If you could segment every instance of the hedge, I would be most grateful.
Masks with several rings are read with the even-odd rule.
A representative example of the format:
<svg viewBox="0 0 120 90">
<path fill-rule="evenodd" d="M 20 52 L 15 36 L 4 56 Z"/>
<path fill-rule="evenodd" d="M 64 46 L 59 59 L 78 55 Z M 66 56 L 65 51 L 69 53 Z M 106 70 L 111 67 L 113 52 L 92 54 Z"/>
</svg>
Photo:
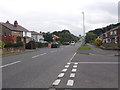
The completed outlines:
<svg viewBox="0 0 120 90">
<path fill-rule="evenodd" d="M 23 46 L 23 42 L 14 43 L 10 42 L 5 44 L 5 48 L 9 48 L 16 47 L 22 47 Z"/>
<path fill-rule="evenodd" d="M 26 43 L 25 47 L 26 45 L 26 49 L 36 49 L 36 45 L 35 41 L 31 41 L 28 43 Z"/>
<path fill-rule="evenodd" d="M 48 43 L 46 43 L 36 42 L 37 48 L 47 47 L 48 45 Z"/>
</svg>

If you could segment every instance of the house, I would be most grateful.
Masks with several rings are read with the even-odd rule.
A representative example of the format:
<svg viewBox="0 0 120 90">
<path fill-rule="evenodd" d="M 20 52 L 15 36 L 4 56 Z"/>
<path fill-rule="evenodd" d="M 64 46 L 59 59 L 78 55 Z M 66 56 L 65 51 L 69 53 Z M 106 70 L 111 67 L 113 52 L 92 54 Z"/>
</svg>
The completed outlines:
<svg viewBox="0 0 120 90">
<path fill-rule="evenodd" d="M 26 43 L 28 43 L 31 39 L 31 32 L 30 32 L 26 29 L 23 27 L 17 24 L 19 23 L 16 21 L 15 20 L 14 24 L 9 23 L 9 21 L 5 22 L 7 23 L 0 23 L 2 26 L 2 41 L 6 42 L 4 43 L 12 42 L 16 43 L 17 41 L 17 37 L 20 36 L 21 37 L 23 42 Z"/>
<path fill-rule="evenodd" d="M 54 34 L 51 36 L 53 37 L 53 41 L 57 41 L 60 37 Z"/>
<path fill-rule="evenodd" d="M 42 32 L 39 33 L 34 31 L 31 31 L 31 35 L 32 39 L 36 41 L 37 42 L 44 42 L 44 38 Z"/>
<path fill-rule="evenodd" d="M 120 26 L 116 26 L 118 27 L 113 28 L 99 36 L 99 37 L 103 39 L 103 45 L 108 46 L 116 46 L 120 45 Z"/>
</svg>

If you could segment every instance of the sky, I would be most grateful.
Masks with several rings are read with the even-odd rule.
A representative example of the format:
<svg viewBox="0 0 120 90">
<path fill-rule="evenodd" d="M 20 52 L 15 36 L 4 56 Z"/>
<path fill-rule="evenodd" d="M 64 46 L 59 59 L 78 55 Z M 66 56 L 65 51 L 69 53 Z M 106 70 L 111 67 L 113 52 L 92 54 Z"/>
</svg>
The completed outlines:
<svg viewBox="0 0 120 90">
<path fill-rule="evenodd" d="M 75 35 L 83 35 L 83 16 L 82 12 L 84 12 L 85 22 L 85 32 L 87 32 L 94 29 L 104 27 L 110 24 L 113 24 L 118 23 L 118 4 L 119 0 L 1 0 L 0 3 L 0 22 L 6 22 L 7 20 L 11 23 L 13 24 L 15 20 L 17 20 L 19 25 L 20 25 L 31 31 L 35 31 L 40 32 L 40 31 L 45 32 L 49 32 L 60 31 L 66 29 L 68 30 Z"/>
</svg>

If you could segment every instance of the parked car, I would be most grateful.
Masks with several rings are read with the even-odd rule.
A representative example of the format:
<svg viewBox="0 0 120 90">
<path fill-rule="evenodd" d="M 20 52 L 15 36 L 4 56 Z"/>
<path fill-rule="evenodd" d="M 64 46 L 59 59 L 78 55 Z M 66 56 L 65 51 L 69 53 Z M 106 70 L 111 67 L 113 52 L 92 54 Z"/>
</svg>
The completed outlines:
<svg viewBox="0 0 120 90">
<path fill-rule="evenodd" d="M 64 42 L 63 45 L 70 45 L 70 43 L 68 42 Z"/>
<path fill-rule="evenodd" d="M 75 46 L 75 41 L 71 41 L 70 45 L 73 46 Z"/>
<path fill-rule="evenodd" d="M 52 44 L 51 42 L 51 48 L 59 48 L 60 46 L 61 45 L 57 42 L 53 42 Z"/>
</svg>

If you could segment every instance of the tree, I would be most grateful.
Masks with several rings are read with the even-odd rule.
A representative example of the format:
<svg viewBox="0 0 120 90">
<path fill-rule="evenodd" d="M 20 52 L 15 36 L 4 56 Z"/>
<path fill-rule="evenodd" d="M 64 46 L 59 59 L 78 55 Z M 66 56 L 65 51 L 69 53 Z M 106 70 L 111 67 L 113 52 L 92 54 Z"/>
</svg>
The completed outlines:
<svg viewBox="0 0 120 90">
<path fill-rule="evenodd" d="M 50 42 L 54 41 L 52 39 L 52 34 L 49 32 L 43 35 L 45 41 Z"/>
<path fill-rule="evenodd" d="M 86 35 L 85 40 L 86 43 L 91 43 L 96 39 L 97 35 L 92 32 L 88 32 Z"/>
</svg>

